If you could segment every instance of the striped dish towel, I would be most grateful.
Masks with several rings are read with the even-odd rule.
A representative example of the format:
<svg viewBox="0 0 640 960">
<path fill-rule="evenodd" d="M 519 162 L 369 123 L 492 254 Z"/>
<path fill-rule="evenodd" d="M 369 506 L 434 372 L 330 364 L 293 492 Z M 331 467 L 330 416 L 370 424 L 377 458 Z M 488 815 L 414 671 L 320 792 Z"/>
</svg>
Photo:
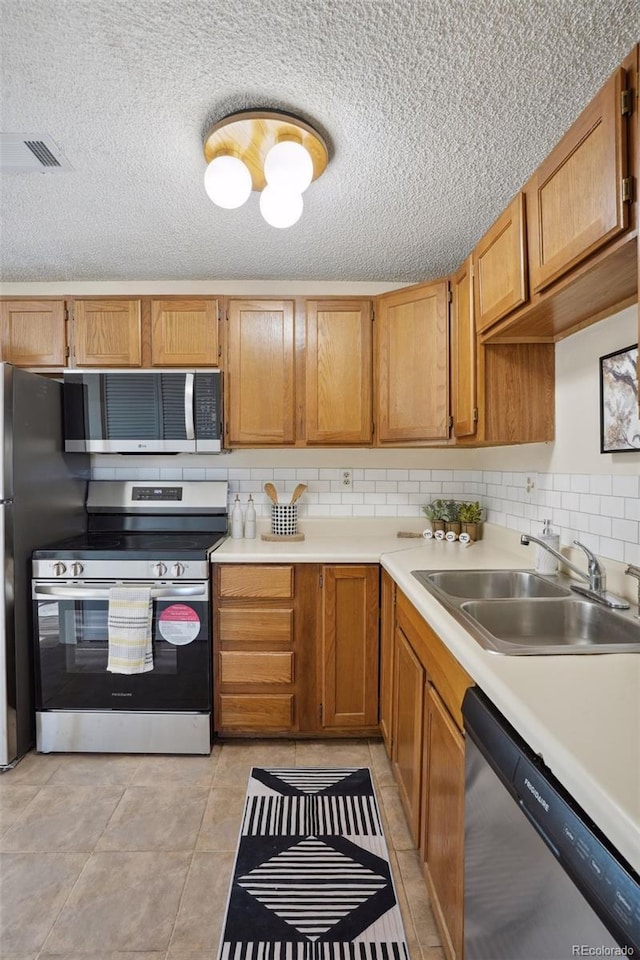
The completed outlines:
<svg viewBox="0 0 640 960">
<path fill-rule="evenodd" d="M 153 670 L 152 641 L 151 637 L 152 615 L 151 586 L 118 586 L 110 588 L 108 614 L 108 660 L 107 671 L 122 674 L 139 674 Z"/>
</svg>

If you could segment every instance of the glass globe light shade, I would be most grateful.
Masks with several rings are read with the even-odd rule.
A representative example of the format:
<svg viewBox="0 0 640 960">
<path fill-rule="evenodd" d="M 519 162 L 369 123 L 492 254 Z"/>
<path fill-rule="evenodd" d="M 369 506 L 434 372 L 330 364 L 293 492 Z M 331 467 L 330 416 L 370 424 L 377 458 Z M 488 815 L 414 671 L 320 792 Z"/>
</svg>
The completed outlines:
<svg viewBox="0 0 640 960">
<path fill-rule="evenodd" d="M 263 217 L 269 225 L 278 228 L 286 228 L 291 226 L 299 220 L 303 210 L 303 199 L 301 195 L 290 190 L 281 190 L 269 185 L 262 192 L 260 198 L 260 210 Z"/>
<path fill-rule="evenodd" d="M 265 158 L 264 169 L 265 178 L 269 186 L 288 190 L 300 194 L 305 191 L 313 179 L 313 163 L 309 152 L 299 143 L 292 141 L 283 141 L 274 145 L 268 152 Z"/>
<path fill-rule="evenodd" d="M 214 158 L 207 166 L 204 177 L 204 185 L 209 198 L 217 205 L 226 209 L 235 209 L 244 204 L 252 191 L 252 179 L 249 169 L 243 161 L 236 157 L 228 155 L 222 155 Z"/>
</svg>

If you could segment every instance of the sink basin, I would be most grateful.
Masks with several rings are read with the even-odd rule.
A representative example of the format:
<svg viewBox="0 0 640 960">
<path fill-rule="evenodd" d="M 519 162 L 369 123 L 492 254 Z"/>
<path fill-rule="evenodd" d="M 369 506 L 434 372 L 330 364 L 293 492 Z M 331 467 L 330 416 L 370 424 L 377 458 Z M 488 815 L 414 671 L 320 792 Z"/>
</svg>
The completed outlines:
<svg viewBox="0 0 640 960">
<path fill-rule="evenodd" d="M 512 655 L 626 653 L 640 653 L 640 621 L 630 613 L 615 612 L 588 599 L 579 599 L 569 588 L 570 580 L 565 577 L 546 578 L 527 570 L 416 570 L 411 573 L 468 632 L 484 649 L 497 654 Z"/>
<path fill-rule="evenodd" d="M 523 598 L 570 596 L 570 589 L 553 582 L 530 571 L 522 570 L 450 570 L 430 573 L 425 571 L 417 571 L 413 574 L 423 582 L 427 581 L 451 597 L 471 599 Z"/>
<path fill-rule="evenodd" d="M 495 602 L 483 600 L 463 602 L 460 609 L 475 621 L 494 639 L 506 644 L 524 647 L 528 653 L 549 651 L 553 648 L 570 648 L 570 652 L 595 652 L 599 650 L 640 651 L 640 621 L 623 616 L 587 600 L 570 599 L 562 600 L 525 600 Z"/>
</svg>

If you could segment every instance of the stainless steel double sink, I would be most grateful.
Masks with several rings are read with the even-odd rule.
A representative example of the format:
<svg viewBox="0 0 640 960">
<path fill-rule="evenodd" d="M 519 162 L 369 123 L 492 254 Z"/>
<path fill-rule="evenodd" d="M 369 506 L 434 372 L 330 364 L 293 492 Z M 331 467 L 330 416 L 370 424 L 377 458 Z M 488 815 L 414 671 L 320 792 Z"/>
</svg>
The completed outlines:
<svg viewBox="0 0 640 960">
<path fill-rule="evenodd" d="M 527 570 L 450 570 L 438 571 L 416 570 L 411 573 L 486 650 L 496 653 L 512 655 L 640 652 L 640 621 L 630 613 L 615 612 L 590 600 L 578 598 L 569 588 L 570 580 L 565 577 L 548 578 Z"/>
</svg>

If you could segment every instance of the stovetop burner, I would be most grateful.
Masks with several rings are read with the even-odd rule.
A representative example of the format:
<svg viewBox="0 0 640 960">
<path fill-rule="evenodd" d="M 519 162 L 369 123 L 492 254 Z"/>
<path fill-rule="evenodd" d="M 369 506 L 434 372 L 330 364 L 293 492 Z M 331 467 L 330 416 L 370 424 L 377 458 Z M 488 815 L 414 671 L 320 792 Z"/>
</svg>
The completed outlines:
<svg viewBox="0 0 640 960">
<path fill-rule="evenodd" d="M 151 532 L 92 532 L 55 543 L 34 552 L 34 559 L 86 560 L 91 559 L 118 560 L 139 559 L 164 560 L 205 559 L 209 550 L 219 542 L 224 535 L 218 532 L 155 533 Z"/>
</svg>

